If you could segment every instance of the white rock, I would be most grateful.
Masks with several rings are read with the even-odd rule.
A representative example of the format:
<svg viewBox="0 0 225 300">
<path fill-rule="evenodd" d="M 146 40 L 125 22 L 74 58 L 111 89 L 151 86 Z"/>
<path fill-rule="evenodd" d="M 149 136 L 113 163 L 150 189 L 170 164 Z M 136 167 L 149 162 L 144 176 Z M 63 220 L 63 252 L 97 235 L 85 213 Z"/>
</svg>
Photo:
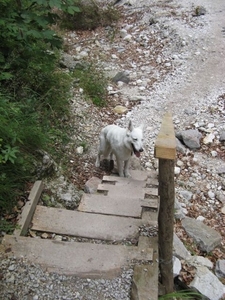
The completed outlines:
<svg viewBox="0 0 225 300">
<path fill-rule="evenodd" d="M 54 240 L 58 241 L 62 241 L 62 236 L 56 235 L 55 234 Z"/>
<path fill-rule="evenodd" d="M 197 219 L 197 220 L 202 221 L 206 220 L 204 219 L 206 218 L 202 216 L 198 216 Z"/>
<path fill-rule="evenodd" d="M 200 266 L 204 266 L 210 269 L 214 268 L 213 267 L 213 264 L 209 259 L 202 256 L 190 256 L 192 257 L 188 258 L 188 262 L 193 266 L 197 267 Z"/>
<path fill-rule="evenodd" d="M 181 264 L 180 260 L 176 257 L 173 257 L 173 276 L 175 277 L 179 275 L 182 267 Z"/>
<path fill-rule="evenodd" d="M 213 151 L 215 150 L 211 151 L 211 153 L 212 157 L 216 157 L 217 155 L 217 151 Z"/>
<path fill-rule="evenodd" d="M 178 168 L 179 167 L 183 166 L 184 163 L 180 160 L 178 160 L 176 164 L 177 164 Z"/>
<path fill-rule="evenodd" d="M 88 53 L 85 51 L 81 51 L 79 55 L 81 55 L 79 56 L 83 58 L 88 56 Z"/>
<path fill-rule="evenodd" d="M 121 114 L 122 114 L 128 111 L 128 109 L 126 107 L 119 105 L 117 106 L 112 110 L 116 113 Z"/>
<path fill-rule="evenodd" d="M 214 123 L 210 123 L 206 126 L 211 129 L 212 128 L 214 127 Z"/>
<path fill-rule="evenodd" d="M 124 82 L 120 81 L 118 81 L 117 84 L 118 87 L 122 87 L 124 84 Z"/>
<path fill-rule="evenodd" d="M 82 148 L 84 147 L 80 146 L 76 148 L 76 153 L 79 154 L 83 154 L 84 149 Z"/>
<path fill-rule="evenodd" d="M 127 34 L 127 30 L 125 29 L 121 29 L 120 32 L 120 37 L 124 38 Z"/>
<path fill-rule="evenodd" d="M 174 171 L 175 175 L 179 175 L 181 170 L 180 167 L 175 166 L 175 167 Z"/>
<path fill-rule="evenodd" d="M 145 165 L 146 168 L 151 168 L 152 166 L 153 165 L 149 162 L 146 162 Z"/>
<path fill-rule="evenodd" d="M 208 134 L 203 140 L 203 143 L 206 144 L 212 143 L 215 137 L 216 136 L 212 133 Z"/>
<path fill-rule="evenodd" d="M 143 81 L 140 79 L 139 79 L 136 81 L 138 85 L 142 84 Z"/>
<path fill-rule="evenodd" d="M 201 267 L 197 267 L 197 271 L 194 279 L 190 284 L 189 286 L 195 288 L 201 293 L 207 297 L 211 300 L 218 300 L 223 296 L 224 292 L 224 286 L 214 274 L 210 271 L 209 271 L 207 267 L 203 266 Z"/>
<path fill-rule="evenodd" d="M 123 38 L 125 41 L 129 41 L 127 42 L 131 41 L 132 37 L 132 35 L 128 34 Z"/>
<path fill-rule="evenodd" d="M 209 192 L 208 190 L 208 195 L 210 199 L 215 199 L 215 193 L 210 190 Z"/>
</svg>

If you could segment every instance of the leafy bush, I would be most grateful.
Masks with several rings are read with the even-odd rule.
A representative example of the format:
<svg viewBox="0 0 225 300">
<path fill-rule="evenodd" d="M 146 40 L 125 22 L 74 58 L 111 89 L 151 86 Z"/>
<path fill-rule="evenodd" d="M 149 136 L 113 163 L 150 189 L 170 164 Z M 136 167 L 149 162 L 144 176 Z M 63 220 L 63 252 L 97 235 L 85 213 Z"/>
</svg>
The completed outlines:
<svg viewBox="0 0 225 300">
<path fill-rule="evenodd" d="M 34 163 L 37 149 L 51 149 L 54 138 L 53 134 L 59 127 L 61 131 L 64 115 L 68 110 L 71 80 L 70 74 L 62 73 L 58 68 L 59 55 L 58 50 L 62 45 L 62 40 L 52 29 L 52 25 L 58 21 L 59 16 L 56 12 L 60 10 L 73 15 L 79 9 L 76 5 L 74 0 L 63 1 L 59 0 L 1 0 L 0 5 L 0 79 L 0 208 L 1 212 L 9 210 L 15 205 L 16 197 L 21 193 L 26 182 L 34 180 L 33 175 Z M 59 135 L 55 138 L 59 140 Z"/>
</svg>

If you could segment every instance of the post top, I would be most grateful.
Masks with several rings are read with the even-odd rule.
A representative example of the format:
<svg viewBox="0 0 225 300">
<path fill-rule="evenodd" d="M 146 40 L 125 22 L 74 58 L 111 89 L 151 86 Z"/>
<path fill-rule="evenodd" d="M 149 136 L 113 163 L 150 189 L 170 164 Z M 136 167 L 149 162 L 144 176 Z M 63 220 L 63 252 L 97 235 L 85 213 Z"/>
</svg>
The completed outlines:
<svg viewBox="0 0 225 300">
<path fill-rule="evenodd" d="M 157 138 L 155 144 L 154 154 L 156 158 L 167 159 L 175 160 L 176 156 L 176 142 L 172 118 L 172 114 L 170 112 L 166 112 L 166 113 L 163 118 L 160 130 Z"/>
</svg>

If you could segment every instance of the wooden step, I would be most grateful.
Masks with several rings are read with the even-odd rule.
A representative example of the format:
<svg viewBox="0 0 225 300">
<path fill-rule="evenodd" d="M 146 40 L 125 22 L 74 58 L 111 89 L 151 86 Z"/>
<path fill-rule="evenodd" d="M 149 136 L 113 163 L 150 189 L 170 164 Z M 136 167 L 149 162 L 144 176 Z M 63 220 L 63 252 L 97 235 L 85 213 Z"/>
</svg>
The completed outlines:
<svg viewBox="0 0 225 300">
<path fill-rule="evenodd" d="M 121 189 L 120 196 L 113 197 L 113 195 L 109 196 L 106 196 L 102 194 L 84 194 L 82 197 L 81 202 L 78 208 L 78 211 L 103 214 L 109 215 L 122 216 L 128 217 L 141 218 L 142 212 L 142 206 L 157 209 L 158 207 L 158 199 L 146 199 L 132 198 L 125 194 L 125 196 Z"/>
<path fill-rule="evenodd" d="M 110 196 L 119 197 L 122 195 L 125 195 L 130 198 L 139 198 L 143 199 L 147 196 L 158 196 L 158 188 L 143 188 L 142 183 L 143 182 L 138 182 L 142 184 L 133 184 L 129 182 L 124 182 L 124 184 L 122 185 L 118 185 L 117 183 L 114 185 L 105 183 L 101 184 L 98 185 L 98 192 L 100 192 L 104 193 Z"/>
<path fill-rule="evenodd" d="M 147 239 L 143 237 L 140 237 L 139 242 L 139 246 L 146 249 L 151 248 L 153 249 L 153 260 L 151 264 L 139 264 L 135 265 L 134 270 L 132 285 L 131 292 L 131 300 L 137 300 L 135 299 L 144 300 L 149 299 L 154 300 L 158 299 L 158 238 L 154 237 L 150 239 Z"/>
<path fill-rule="evenodd" d="M 137 246 L 111 245 L 90 243 L 66 242 L 44 239 L 5 235 L 2 242 L 6 252 L 12 254 L 16 257 L 24 257 L 34 264 L 39 264 L 49 272 L 55 272 L 61 274 L 72 274 L 81 277 L 106 278 L 111 278 L 119 275 L 124 267 L 129 266 L 132 260 L 139 261 L 151 262 L 153 258 L 153 249 L 148 247 L 148 249 Z"/>
<path fill-rule="evenodd" d="M 142 219 L 138 219 L 114 216 L 109 216 L 82 212 L 56 208 L 52 208 L 41 206 L 37 206 L 32 222 L 32 230 L 61 234 L 72 236 L 90 238 L 106 240 L 115 240 L 119 241 L 127 239 L 137 238 L 139 233 L 139 228 L 143 223 Z"/>
</svg>

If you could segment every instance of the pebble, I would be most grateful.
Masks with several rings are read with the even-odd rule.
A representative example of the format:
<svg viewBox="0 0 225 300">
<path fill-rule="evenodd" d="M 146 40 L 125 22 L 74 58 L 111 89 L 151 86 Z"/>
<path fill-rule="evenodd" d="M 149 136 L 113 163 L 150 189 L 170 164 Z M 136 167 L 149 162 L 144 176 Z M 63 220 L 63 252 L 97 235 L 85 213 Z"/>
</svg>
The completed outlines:
<svg viewBox="0 0 225 300">
<path fill-rule="evenodd" d="M 175 175 L 179 175 L 181 170 L 179 166 L 178 168 L 177 165 L 174 170 Z"/>
</svg>

